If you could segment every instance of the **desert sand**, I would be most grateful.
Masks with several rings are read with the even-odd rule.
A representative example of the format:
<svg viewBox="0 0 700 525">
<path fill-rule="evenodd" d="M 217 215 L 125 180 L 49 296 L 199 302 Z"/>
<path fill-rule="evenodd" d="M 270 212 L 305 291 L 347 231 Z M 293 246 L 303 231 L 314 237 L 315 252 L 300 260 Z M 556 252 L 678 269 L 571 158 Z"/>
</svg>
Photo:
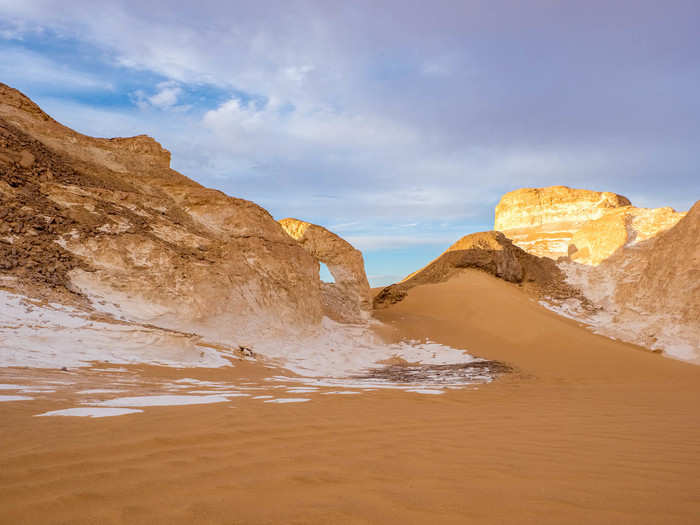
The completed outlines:
<svg viewBox="0 0 700 525">
<path fill-rule="evenodd" d="M 285 523 L 571 523 L 696 524 L 700 516 L 700 412 L 700 368 L 594 334 L 580 324 L 547 311 L 513 284 L 476 270 L 464 270 L 444 283 L 415 286 L 404 300 L 374 314 L 385 323 L 387 338 L 424 337 L 511 365 L 514 370 L 491 383 L 435 396 L 389 390 L 342 396 L 304 394 L 311 402 L 281 405 L 249 402 L 232 398 L 230 402 L 196 406 L 152 407 L 142 413 L 98 419 L 31 416 L 65 406 L 65 398 L 0 403 L 0 523 L 164 523 L 280 524 Z M 189 377 L 205 380 L 259 379 L 276 372 L 255 363 L 240 362 L 235 368 L 188 370 L 146 366 L 128 367 L 151 379 Z"/>
</svg>

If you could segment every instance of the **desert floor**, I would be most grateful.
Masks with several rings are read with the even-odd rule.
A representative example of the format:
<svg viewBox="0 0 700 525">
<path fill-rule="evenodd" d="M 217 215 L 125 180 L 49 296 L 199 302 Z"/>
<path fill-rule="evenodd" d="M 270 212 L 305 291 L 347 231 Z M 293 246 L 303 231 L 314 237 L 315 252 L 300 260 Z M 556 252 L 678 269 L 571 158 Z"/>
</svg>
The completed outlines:
<svg viewBox="0 0 700 525">
<path fill-rule="evenodd" d="M 258 524 L 431 523 L 608 523 L 653 524 L 700 523 L 700 367 L 675 361 L 594 334 L 544 309 L 511 285 L 479 272 L 467 271 L 446 283 L 416 287 L 404 301 L 375 314 L 391 327 L 392 337 L 425 337 L 512 365 L 514 371 L 489 384 L 439 395 L 423 395 L 390 390 L 343 396 L 308 394 L 313 402 L 278 405 L 236 400 L 210 405 L 150 408 L 142 413 L 110 418 L 31 417 L 37 413 L 65 406 L 65 398 L 0 403 L 0 523 Z M 271 371 L 259 365 L 245 363 L 228 370 L 177 371 L 153 367 L 130 367 L 154 381 L 191 377 L 207 380 L 246 378 L 254 382 Z"/>
</svg>

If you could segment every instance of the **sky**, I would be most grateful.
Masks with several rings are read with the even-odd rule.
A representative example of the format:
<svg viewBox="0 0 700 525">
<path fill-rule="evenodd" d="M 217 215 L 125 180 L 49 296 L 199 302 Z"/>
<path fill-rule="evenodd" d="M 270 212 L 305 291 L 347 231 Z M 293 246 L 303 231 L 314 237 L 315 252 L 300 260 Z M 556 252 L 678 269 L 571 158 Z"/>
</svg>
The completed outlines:
<svg viewBox="0 0 700 525">
<path fill-rule="evenodd" d="M 493 209 L 503 193 L 522 187 L 560 185 L 624 194 L 637 206 L 688 209 L 700 196 L 700 1 L 554 1 L 393 1 L 166 1 L 0 0 L 0 80 L 24 92 L 61 123 L 91 136 L 151 135 L 172 152 L 172 167 L 200 183 L 258 203 L 276 218 L 295 217 L 326 226 L 362 250 L 372 285 L 390 284 L 426 264 L 463 235 L 493 228 Z"/>
</svg>

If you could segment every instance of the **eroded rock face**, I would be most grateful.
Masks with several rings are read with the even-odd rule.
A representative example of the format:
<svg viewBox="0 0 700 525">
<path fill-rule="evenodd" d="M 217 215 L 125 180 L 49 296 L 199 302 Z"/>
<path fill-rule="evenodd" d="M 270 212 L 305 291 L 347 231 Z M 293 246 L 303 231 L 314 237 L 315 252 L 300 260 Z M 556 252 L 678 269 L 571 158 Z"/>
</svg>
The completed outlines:
<svg viewBox="0 0 700 525">
<path fill-rule="evenodd" d="M 671 228 L 634 245 L 626 245 L 595 267 L 574 262 L 565 262 L 561 264 L 572 284 L 579 287 L 586 296 L 600 308 L 597 314 L 587 319 L 600 333 L 638 344 L 651 349 L 659 349 L 672 356 L 700 363 L 700 201 Z"/>
<path fill-rule="evenodd" d="M 439 257 L 422 269 L 410 275 L 399 283 L 386 287 L 375 297 L 374 304 L 375 308 L 380 308 L 402 300 L 413 287 L 424 284 L 436 283 L 445 281 L 463 269 L 472 268 L 484 271 L 504 280 L 523 285 L 527 291 L 537 296 L 562 297 L 571 297 L 578 296 L 577 291 L 564 283 L 564 275 L 559 269 L 554 261 L 529 254 L 517 246 L 501 232 L 491 231 L 472 234 L 461 238 Z"/>
<path fill-rule="evenodd" d="M 683 215 L 670 208 L 648 209 L 634 207 L 626 197 L 612 193 L 568 188 L 563 185 L 544 188 L 525 188 L 505 194 L 497 206 L 495 214 L 495 229 L 504 232 L 516 244 L 530 253 L 555 259 L 569 256 L 578 262 L 595 265 L 600 263 L 624 246 L 645 240 L 673 226 Z"/>
<path fill-rule="evenodd" d="M 652 209 L 633 207 L 626 198 L 615 194 L 558 187 L 518 190 L 505 195 L 496 209 L 496 227 L 503 230 L 519 246 L 530 253 L 557 259 L 571 287 L 580 291 L 586 299 L 583 309 L 579 296 L 565 299 L 546 298 L 560 312 L 591 324 L 598 332 L 652 349 L 659 349 L 679 358 L 700 361 L 700 264 L 698 253 L 700 242 L 697 205 L 686 215 L 667 207 Z"/>
<path fill-rule="evenodd" d="M 98 139 L 84 136 L 57 123 L 19 92 L 0 83 L 0 272 L 3 280 L 53 300 L 66 299 L 131 320 L 227 340 L 249 333 L 263 333 L 318 325 L 323 315 L 317 262 L 264 210 L 256 204 L 207 189 L 169 168 L 170 154 L 151 138 Z"/>
<path fill-rule="evenodd" d="M 336 283 L 322 283 L 321 287 L 325 314 L 336 321 L 345 322 L 360 322 L 368 319 L 371 306 L 370 301 L 370 289 L 365 271 L 362 253 L 339 236 L 320 226 L 292 218 L 286 218 L 279 222 L 290 237 L 294 239 L 311 255 L 317 260 L 326 264 Z"/>
</svg>

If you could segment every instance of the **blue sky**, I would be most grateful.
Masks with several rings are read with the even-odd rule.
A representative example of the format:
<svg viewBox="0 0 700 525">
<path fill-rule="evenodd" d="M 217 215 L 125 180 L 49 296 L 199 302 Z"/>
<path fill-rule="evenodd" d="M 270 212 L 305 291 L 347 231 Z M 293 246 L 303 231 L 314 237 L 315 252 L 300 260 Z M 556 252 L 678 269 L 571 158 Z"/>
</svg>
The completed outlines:
<svg viewBox="0 0 700 525">
<path fill-rule="evenodd" d="M 697 28 L 700 6 L 697 1 L 494 1 L 424 2 L 410 1 L 162 2 L 0 1 L 0 80 L 22 90 L 59 121 L 84 133 L 99 136 L 152 135 L 173 153 L 173 167 L 203 184 L 261 204 L 277 218 L 293 216 L 324 225 L 363 249 L 369 277 L 374 285 L 390 283 L 424 265 L 462 235 L 492 228 L 494 205 L 503 193 L 519 187 L 559 184 L 622 193 L 639 206 L 672 206 L 683 211 L 700 197 L 700 96 L 700 39 Z"/>
</svg>

